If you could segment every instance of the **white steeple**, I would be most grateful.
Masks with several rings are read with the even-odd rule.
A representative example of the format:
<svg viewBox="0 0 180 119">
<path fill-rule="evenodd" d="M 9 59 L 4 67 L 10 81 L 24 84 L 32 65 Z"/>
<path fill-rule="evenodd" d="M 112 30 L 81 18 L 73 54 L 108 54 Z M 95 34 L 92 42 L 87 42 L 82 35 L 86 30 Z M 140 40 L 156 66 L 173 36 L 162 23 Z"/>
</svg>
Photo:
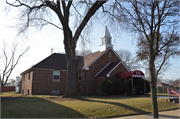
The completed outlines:
<svg viewBox="0 0 180 119">
<path fill-rule="evenodd" d="M 105 51 L 107 48 L 112 47 L 114 46 L 111 44 L 111 40 L 112 38 L 107 28 L 107 26 L 106 26 L 101 39 L 102 39 L 102 45 L 100 45 L 100 52 Z"/>
</svg>

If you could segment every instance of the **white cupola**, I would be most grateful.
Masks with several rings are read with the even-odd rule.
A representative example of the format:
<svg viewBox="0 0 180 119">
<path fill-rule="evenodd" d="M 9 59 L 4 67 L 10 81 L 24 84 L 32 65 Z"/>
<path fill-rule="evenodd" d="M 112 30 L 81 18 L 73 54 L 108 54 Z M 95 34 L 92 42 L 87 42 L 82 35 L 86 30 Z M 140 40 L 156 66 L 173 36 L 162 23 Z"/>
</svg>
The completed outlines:
<svg viewBox="0 0 180 119">
<path fill-rule="evenodd" d="M 102 45 L 100 45 L 100 52 L 104 51 L 110 47 L 114 48 L 113 47 L 113 44 L 112 46 L 111 41 L 112 37 L 111 37 L 109 32 L 107 28 L 107 26 L 106 26 L 102 36 L 101 38 L 102 40 Z"/>
</svg>

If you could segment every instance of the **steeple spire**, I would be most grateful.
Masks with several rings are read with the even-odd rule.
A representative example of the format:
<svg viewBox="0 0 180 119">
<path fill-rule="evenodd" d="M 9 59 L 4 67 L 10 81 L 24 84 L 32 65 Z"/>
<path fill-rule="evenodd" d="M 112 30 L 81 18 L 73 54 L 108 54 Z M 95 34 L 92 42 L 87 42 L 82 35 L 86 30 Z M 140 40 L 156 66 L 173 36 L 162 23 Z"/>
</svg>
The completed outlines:
<svg viewBox="0 0 180 119">
<path fill-rule="evenodd" d="M 107 37 L 112 38 L 106 25 L 105 28 L 105 29 L 103 33 L 102 38 L 105 37 Z"/>
<path fill-rule="evenodd" d="M 112 43 L 111 45 L 111 40 L 112 38 L 107 27 L 108 26 L 106 26 L 102 36 L 101 38 L 102 40 L 102 45 L 100 45 L 100 52 L 104 51 L 110 47 L 113 47 Z"/>
</svg>

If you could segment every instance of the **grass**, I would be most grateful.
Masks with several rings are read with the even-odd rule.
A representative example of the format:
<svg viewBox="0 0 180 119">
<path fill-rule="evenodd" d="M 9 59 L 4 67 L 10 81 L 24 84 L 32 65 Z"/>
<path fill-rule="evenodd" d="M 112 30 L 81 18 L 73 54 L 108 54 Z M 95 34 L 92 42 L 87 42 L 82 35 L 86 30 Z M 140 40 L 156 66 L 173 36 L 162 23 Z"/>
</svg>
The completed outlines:
<svg viewBox="0 0 180 119">
<path fill-rule="evenodd" d="M 19 94 L 14 93 L 10 92 L 12 93 L 3 93 L 1 96 L 1 114 L 2 118 L 57 118 L 96 118 L 117 117 L 126 115 L 139 114 L 152 112 L 151 108 L 151 99 L 147 97 L 122 97 L 118 96 L 114 97 L 110 97 L 90 96 L 85 96 L 84 95 L 82 99 L 71 99 L 61 98 L 61 96 L 47 95 L 41 95 L 23 96 Z M 180 108 L 179 107 L 179 105 L 168 102 L 164 100 L 158 99 L 158 103 L 159 111 L 161 111 Z"/>
</svg>

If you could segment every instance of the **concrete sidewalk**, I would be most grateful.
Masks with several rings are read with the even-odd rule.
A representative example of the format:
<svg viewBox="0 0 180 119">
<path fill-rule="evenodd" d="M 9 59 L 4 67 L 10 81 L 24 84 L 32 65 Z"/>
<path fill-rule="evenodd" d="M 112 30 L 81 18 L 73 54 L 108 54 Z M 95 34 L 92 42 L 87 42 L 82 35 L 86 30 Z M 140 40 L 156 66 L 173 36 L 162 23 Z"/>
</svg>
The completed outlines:
<svg viewBox="0 0 180 119">
<path fill-rule="evenodd" d="M 162 119 L 180 119 L 180 109 L 176 109 L 176 110 L 165 111 L 159 112 L 159 118 Z M 125 116 L 121 117 L 111 118 L 109 119 L 153 119 L 152 114 L 150 113 L 148 114 L 135 115 L 129 116 Z"/>
</svg>

